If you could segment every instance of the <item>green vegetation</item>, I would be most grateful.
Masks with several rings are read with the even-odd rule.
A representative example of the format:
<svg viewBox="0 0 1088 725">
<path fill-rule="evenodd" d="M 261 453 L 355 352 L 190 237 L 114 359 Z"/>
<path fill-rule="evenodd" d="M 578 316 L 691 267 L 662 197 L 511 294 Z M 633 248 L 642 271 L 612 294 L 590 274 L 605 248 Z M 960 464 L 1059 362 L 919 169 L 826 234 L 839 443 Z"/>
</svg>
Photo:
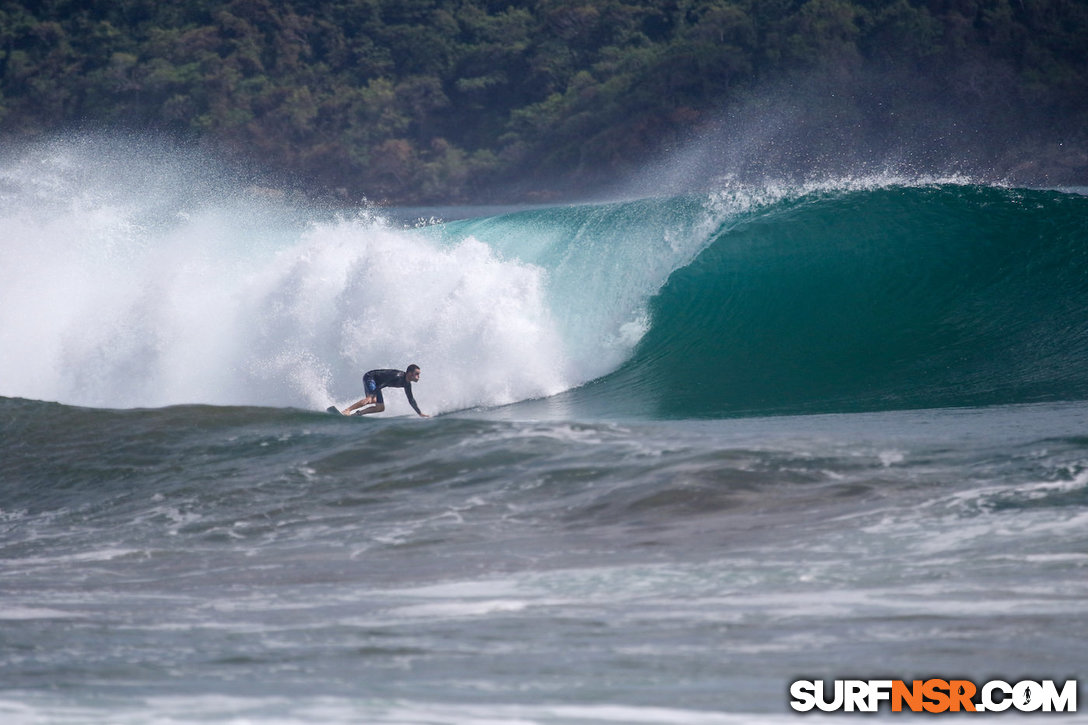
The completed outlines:
<svg viewBox="0 0 1088 725">
<path fill-rule="evenodd" d="M 403 201 L 474 200 L 502 188 L 525 194 L 532 188 L 508 186 L 516 178 L 540 185 L 589 183 L 616 175 L 685 137 L 764 83 L 801 71 L 850 75 L 862 69 L 887 68 L 945 85 L 944 92 L 968 100 L 982 78 L 999 77 L 1000 89 L 989 92 L 1083 134 L 1088 125 L 1088 6 L 1083 0 L 470 0 L 44 0 L 21 2 L 0 0 L 0 132 L 8 141 L 80 126 L 162 131 L 241 152 L 312 183 L 350 195 Z"/>
</svg>

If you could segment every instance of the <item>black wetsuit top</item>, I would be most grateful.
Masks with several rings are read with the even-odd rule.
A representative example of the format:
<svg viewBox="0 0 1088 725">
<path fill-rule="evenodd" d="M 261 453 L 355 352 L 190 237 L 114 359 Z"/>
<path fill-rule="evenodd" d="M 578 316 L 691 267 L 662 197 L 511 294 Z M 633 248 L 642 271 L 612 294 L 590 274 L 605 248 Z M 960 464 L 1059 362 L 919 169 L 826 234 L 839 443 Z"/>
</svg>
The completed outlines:
<svg viewBox="0 0 1088 725">
<path fill-rule="evenodd" d="M 422 414 L 413 396 L 411 384 L 407 379 L 404 371 L 389 369 L 369 370 L 363 378 L 366 391 L 368 395 L 376 395 L 378 402 L 384 404 L 380 389 L 388 387 L 404 388 L 408 401 L 417 414 Z"/>
</svg>

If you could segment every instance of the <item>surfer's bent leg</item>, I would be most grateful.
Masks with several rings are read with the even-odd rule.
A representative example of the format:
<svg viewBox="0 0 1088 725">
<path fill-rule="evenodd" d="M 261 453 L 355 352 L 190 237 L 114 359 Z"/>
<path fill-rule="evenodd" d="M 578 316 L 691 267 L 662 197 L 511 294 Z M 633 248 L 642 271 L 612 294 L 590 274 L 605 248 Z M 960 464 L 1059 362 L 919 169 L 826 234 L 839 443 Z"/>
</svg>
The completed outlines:
<svg viewBox="0 0 1088 725">
<path fill-rule="evenodd" d="M 373 406 L 373 408 L 363 411 L 359 414 L 367 414 L 383 412 L 385 409 L 382 393 L 375 380 L 368 373 L 363 380 L 367 396 L 353 404 L 343 411 L 343 415 L 348 415 L 360 408 L 367 406 Z"/>
<path fill-rule="evenodd" d="M 353 414 L 357 416 L 366 415 L 383 412 L 385 408 L 384 404 L 378 403 L 374 403 L 371 407 L 359 410 Z"/>
</svg>

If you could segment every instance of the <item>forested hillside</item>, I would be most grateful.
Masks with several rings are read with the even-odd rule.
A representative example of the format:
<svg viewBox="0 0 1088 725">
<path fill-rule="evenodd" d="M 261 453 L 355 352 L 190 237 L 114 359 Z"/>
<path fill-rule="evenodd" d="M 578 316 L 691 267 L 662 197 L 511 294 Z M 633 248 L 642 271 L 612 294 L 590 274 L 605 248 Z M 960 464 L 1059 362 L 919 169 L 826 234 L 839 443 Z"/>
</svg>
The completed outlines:
<svg viewBox="0 0 1088 725">
<path fill-rule="evenodd" d="M 893 85 L 915 80 L 928 98 L 946 96 L 951 107 L 988 107 L 1032 130 L 1031 138 L 1008 137 L 1008 144 L 1053 142 L 1066 151 L 1049 150 L 1067 175 L 1081 173 L 1080 161 L 1062 162 L 1061 154 L 1083 147 L 1088 120 L 1088 4 L 1081 0 L 449 0 L 50 0 L 25 2 L 0 1 L 0 132 L 7 143 L 77 127 L 153 130 L 248 156 L 312 185 L 348 196 L 397 201 L 471 200 L 506 194 L 545 195 L 618 176 L 719 121 L 727 110 L 786 78 L 835 79 L 827 93 L 861 79 L 892 78 Z M 914 94 L 904 94 L 897 109 L 895 88 L 856 96 L 847 112 L 861 125 L 906 123 Z"/>
</svg>

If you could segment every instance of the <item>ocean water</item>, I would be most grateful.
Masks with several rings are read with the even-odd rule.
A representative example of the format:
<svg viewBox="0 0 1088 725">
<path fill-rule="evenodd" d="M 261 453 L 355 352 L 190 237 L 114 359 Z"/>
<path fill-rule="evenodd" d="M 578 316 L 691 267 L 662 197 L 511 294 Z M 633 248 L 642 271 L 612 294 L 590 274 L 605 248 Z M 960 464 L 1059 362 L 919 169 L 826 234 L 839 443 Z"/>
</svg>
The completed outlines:
<svg viewBox="0 0 1088 725">
<path fill-rule="evenodd" d="M 788 686 L 796 679 L 1085 679 L 1088 617 L 1088 198 L 1073 190 L 1031 190 L 979 184 L 968 178 L 869 177 L 717 188 L 684 196 L 442 215 L 317 208 L 256 189 L 178 151 L 65 140 L 14 153 L 0 163 L 0 713 L 3 723 L 106 722 L 617 723 L 738 723 L 794 721 Z M 398 390 L 389 391 L 384 416 L 339 419 L 320 411 L 359 399 L 363 371 L 415 363 L 424 369 L 414 394 L 431 419 L 415 418 Z M 1040 716 L 1048 722 L 1084 721 L 1074 714 Z"/>
</svg>

